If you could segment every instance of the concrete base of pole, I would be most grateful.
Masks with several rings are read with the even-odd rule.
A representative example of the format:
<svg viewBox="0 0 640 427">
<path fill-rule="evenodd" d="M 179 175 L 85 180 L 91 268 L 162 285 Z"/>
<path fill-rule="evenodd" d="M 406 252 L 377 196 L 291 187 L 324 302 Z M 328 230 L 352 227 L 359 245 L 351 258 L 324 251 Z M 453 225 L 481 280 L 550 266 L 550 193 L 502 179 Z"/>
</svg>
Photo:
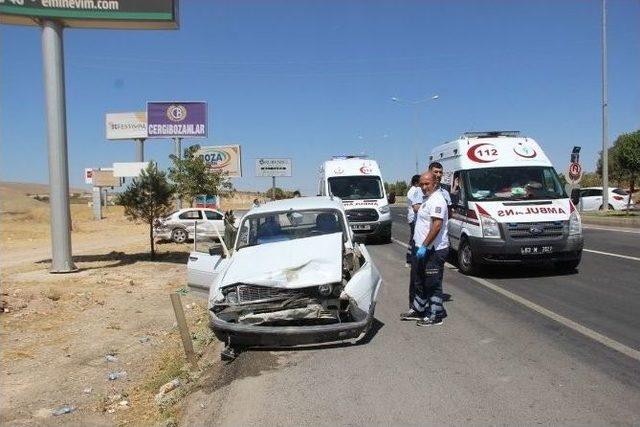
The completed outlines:
<svg viewBox="0 0 640 427">
<path fill-rule="evenodd" d="M 92 191 L 93 201 L 93 205 L 94 219 L 97 220 L 101 220 L 102 218 L 102 211 L 101 207 L 102 205 L 101 188 L 99 187 L 93 187 L 93 193 Z"/>
</svg>

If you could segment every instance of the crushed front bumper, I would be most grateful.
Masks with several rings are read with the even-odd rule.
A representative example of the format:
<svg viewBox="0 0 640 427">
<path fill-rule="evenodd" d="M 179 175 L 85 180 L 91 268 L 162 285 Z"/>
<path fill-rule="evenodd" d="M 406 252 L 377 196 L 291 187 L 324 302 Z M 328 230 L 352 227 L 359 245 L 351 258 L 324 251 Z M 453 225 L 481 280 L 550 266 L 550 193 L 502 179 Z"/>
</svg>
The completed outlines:
<svg viewBox="0 0 640 427">
<path fill-rule="evenodd" d="M 214 313 L 210 312 L 210 327 L 218 339 L 228 344 L 247 346 L 271 346 L 275 347 L 286 346 L 293 346 L 322 343 L 339 341 L 357 338 L 366 331 L 373 318 L 371 312 L 364 320 L 325 325 L 301 326 L 258 326 L 227 322 L 218 318 Z"/>
</svg>

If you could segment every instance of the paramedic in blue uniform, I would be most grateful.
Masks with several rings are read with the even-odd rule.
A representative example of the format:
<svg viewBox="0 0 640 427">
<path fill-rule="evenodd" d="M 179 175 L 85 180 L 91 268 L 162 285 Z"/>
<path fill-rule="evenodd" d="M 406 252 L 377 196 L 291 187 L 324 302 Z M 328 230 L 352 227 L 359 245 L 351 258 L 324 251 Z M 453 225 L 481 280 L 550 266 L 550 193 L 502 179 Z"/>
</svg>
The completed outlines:
<svg viewBox="0 0 640 427">
<path fill-rule="evenodd" d="M 446 316 L 446 312 L 443 305 L 443 298 L 442 285 L 444 265 L 449 249 L 447 228 L 448 222 L 448 206 L 442 192 L 438 190 L 438 180 L 433 172 L 426 172 L 420 178 L 419 182 L 424 194 L 427 198 L 420 207 L 416 215 L 414 238 L 416 249 L 412 260 L 411 273 L 415 295 L 412 303 L 412 307 L 408 312 L 401 315 L 401 320 L 416 320 L 419 326 L 441 325 Z"/>
</svg>

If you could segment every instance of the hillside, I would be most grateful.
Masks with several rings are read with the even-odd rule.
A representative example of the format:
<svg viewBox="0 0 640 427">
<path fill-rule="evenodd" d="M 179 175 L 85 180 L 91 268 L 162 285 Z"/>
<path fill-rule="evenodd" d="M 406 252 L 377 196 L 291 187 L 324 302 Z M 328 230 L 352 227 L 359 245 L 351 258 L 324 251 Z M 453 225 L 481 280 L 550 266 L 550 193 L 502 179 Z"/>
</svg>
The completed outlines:
<svg viewBox="0 0 640 427">
<path fill-rule="evenodd" d="M 8 189 L 25 195 L 28 194 L 49 194 L 49 185 L 40 183 L 30 183 L 16 182 L 0 181 L 0 188 Z M 91 191 L 85 188 L 71 187 L 69 192 L 76 193 L 85 193 Z"/>
</svg>

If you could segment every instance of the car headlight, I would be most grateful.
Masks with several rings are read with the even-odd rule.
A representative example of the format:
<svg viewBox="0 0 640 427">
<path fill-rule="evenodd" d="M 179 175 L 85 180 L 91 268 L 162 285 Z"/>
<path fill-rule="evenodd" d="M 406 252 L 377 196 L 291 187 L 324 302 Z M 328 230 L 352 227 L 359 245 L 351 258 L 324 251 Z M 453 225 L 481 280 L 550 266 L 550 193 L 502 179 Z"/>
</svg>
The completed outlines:
<svg viewBox="0 0 640 427">
<path fill-rule="evenodd" d="M 381 214 L 385 214 L 390 212 L 390 207 L 387 205 L 378 208 L 378 210 Z"/>
<path fill-rule="evenodd" d="M 581 220 L 577 212 L 573 211 L 570 216 L 569 221 L 569 235 L 577 235 L 581 234 Z"/>
<path fill-rule="evenodd" d="M 500 238 L 501 236 L 500 231 L 499 224 L 496 220 L 489 216 L 481 215 L 481 219 L 482 227 L 483 237 L 492 238 Z"/>
<path fill-rule="evenodd" d="M 330 284 L 321 284 L 323 285 L 319 285 L 318 290 L 321 296 L 326 296 L 330 295 L 333 289 L 332 285 Z"/>
</svg>

